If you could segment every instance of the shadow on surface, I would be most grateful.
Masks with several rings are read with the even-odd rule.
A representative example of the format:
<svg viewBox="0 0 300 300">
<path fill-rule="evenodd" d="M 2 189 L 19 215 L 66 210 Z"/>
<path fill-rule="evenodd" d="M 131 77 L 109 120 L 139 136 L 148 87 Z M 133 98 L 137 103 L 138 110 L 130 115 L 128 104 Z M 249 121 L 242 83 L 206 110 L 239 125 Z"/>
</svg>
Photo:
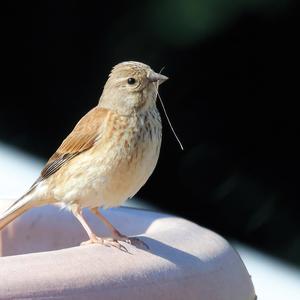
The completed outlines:
<svg viewBox="0 0 300 300">
<path fill-rule="evenodd" d="M 172 263 L 177 267 L 180 268 L 184 267 L 186 269 L 187 265 L 190 269 L 188 270 L 195 269 L 199 270 L 199 267 L 203 266 L 204 262 L 196 256 L 187 252 L 171 246 L 150 237 L 142 236 L 141 239 L 147 244 L 149 248 L 148 252 L 156 256 L 158 256 Z"/>
</svg>

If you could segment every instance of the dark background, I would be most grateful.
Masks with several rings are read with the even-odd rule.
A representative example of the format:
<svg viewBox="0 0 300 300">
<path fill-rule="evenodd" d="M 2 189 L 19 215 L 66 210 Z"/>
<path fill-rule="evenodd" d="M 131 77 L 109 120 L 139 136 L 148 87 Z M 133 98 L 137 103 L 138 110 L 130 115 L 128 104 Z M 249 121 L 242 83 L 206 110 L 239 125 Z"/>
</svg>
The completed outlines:
<svg viewBox="0 0 300 300">
<path fill-rule="evenodd" d="M 164 73 L 171 79 L 161 87 L 161 93 L 173 124 L 185 147 L 183 153 L 173 137 L 164 118 L 164 137 L 160 159 L 154 174 L 138 196 L 166 211 L 185 217 L 219 232 L 226 237 L 236 239 L 300 265 L 299 160 L 298 127 L 299 77 L 299 11 L 296 7 L 296 1 L 280 0 L 242 0 L 232 1 L 210 0 L 94 1 L 42 1 L 38 3 L 23 1 L 3 2 L 0 12 L 1 65 L 0 112 L 0 139 L 45 159 L 51 155 L 81 116 L 97 103 L 108 74 L 113 65 L 124 60 L 138 60 L 148 64 L 158 71 L 165 65 Z"/>
</svg>

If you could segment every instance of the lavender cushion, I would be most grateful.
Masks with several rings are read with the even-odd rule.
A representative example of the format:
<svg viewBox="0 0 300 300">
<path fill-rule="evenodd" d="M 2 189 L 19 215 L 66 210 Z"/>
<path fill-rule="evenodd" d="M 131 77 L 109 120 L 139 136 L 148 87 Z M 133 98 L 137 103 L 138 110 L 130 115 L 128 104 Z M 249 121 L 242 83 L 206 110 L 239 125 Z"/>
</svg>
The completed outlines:
<svg viewBox="0 0 300 300">
<path fill-rule="evenodd" d="M 131 254 L 125 253 L 117 249 L 99 245 L 77 246 L 88 238 L 78 221 L 68 212 L 50 206 L 31 210 L 5 228 L 0 234 L 0 271 L 0 299 L 103 299 L 107 300 L 114 299 L 157 299 L 238 300 L 255 300 L 254 289 L 249 275 L 239 256 L 225 240 L 217 234 L 184 219 L 164 214 L 141 210 L 125 208 L 111 209 L 102 213 L 123 233 L 129 235 L 139 235 L 150 248 L 149 252 L 130 245 L 125 245 Z M 87 214 L 87 220 L 99 234 L 107 236 L 108 232 L 100 222 L 91 215 Z M 0 211 L 10 203 L 0 200 Z"/>
</svg>

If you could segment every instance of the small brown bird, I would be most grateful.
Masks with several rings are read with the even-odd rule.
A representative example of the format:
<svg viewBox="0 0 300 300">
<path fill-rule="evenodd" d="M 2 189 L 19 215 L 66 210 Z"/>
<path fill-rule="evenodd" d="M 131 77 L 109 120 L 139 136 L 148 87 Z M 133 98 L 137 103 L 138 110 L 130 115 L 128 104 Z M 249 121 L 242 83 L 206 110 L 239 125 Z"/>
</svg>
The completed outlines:
<svg viewBox="0 0 300 300">
<path fill-rule="evenodd" d="M 156 165 L 159 156 L 162 134 L 161 118 L 156 106 L 156 100 L 158 92 L 158 86 L 169 78 L 154 72 L 149 66 L 138 62 L 131 61 L 118 64 L 113 68 L 105 85 L 101 96 L 98 105 L 87 113 L 77 124 L 73 130 L 62 143 L 55 153 L 51 157 L 42 171 L 40 177 L 36 180 L 27 193 L 9 207 L 0 217 L 0 230 L 17 217 L 31 208 L 47 204 L 58 204 L 68 208 L 83 226 L 90 239 L 85 243 L 99 243 L 109 246 L 114 246 L 123 250 L 127 249 L 118 242 L 121 241 L 134 244 L 142 243 L 136 238 L 128 237 L 120 233 L 99 211 L 99 207 L 107 208 L 119 206 L 130 197 L 134 196 L 145 183 L 152 173 Z M 111 231 L 112 239 L 105 239 L 94 234 L 82 215 L 82 208 L 89 208 Z"/>
</svg>

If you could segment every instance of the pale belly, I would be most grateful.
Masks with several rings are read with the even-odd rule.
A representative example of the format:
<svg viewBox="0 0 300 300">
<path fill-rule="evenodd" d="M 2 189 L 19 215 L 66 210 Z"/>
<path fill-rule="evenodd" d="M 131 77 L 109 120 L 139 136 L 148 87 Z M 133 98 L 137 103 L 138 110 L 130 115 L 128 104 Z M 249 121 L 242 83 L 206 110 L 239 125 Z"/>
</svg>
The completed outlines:
<svg viewBox="0 0 300 300">
<path fill-rule="evenodd" d="M 107 178 L 106 184 L 102 187 L 102 196 L 104 201 L 101 206 L 108 207 L 118 206 L 120 205 L 129 198 L 135 195 L 146 182 L 151 175 L 157 163 L 160 149 L 160 141 L 159 143 L 144 145 L 136 154 L 134 153 L 130 159 L 120 162 Z"/>
</svg>

